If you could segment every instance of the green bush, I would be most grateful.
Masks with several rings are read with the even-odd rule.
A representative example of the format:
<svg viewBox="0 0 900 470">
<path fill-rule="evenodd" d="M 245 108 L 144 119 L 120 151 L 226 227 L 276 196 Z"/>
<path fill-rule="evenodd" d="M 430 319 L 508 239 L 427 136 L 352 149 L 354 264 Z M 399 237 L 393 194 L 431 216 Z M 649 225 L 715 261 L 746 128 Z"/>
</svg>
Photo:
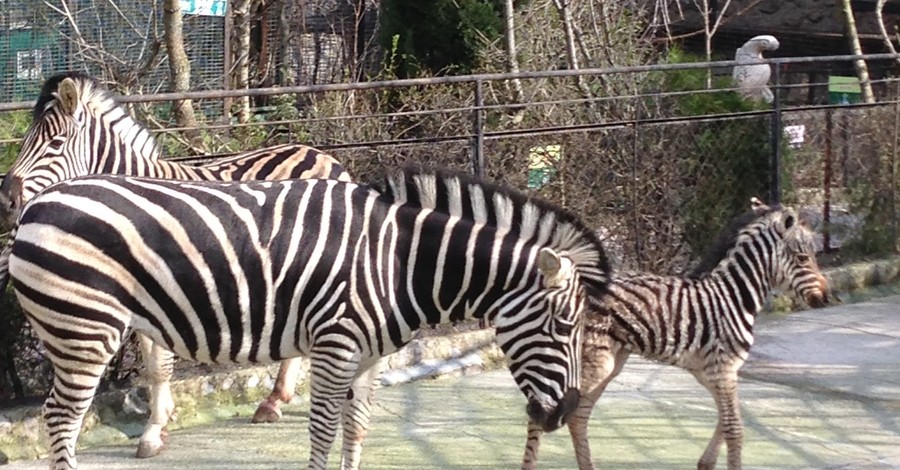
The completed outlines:
<svg viewBox="0 0 900 470">
<path fill-rule="evenodd" d="M 0 144 L 0 172 L 4 173 L 7 172 L 14 162 L 21 146 L 21 140 L 28 128 L 31 122 L 31 113 L 28 111 L 13 111 L 15 112 L 0 113 L 0 140 L 14 142 Z"/>
<path fill-rule="evenodd" d="M 474 67 L 482 44 L 499 39 L 503 35 L 502 4 L 499 0 L 439 0 L 424 2 L 417 0 L 384 0 L 381 4 L 379 19 L 382 46 L 385 51 L 396 51 L 397 59 L 391 72 L 400 78 L 415 76 L 423 69 L 435 74 L 446 73 L 470 73 Z"/>
</svg>

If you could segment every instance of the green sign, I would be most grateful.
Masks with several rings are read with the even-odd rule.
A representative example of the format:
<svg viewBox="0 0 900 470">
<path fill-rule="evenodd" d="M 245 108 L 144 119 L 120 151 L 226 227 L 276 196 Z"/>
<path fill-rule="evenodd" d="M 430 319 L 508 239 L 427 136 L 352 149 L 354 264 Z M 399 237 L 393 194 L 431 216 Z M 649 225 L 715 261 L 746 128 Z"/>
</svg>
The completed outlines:
<svg viewBox="0 0 900 470">
<path fill-rule="evenodd" d="M 837 76 L 830 76 L 828 81 L 829 99 L 829 104 L 850 104 L 860 102 L 861 92 L 861 87 L 857 77 Z"/>
</svg>

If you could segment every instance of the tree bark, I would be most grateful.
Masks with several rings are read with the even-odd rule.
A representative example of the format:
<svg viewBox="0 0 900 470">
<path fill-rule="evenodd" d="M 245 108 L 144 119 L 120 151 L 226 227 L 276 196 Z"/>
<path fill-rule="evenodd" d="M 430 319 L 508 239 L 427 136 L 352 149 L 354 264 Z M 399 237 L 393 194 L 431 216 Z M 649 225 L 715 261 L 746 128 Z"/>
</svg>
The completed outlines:
<svg viewBox="0 0 900 470">
<path fill-rule="evenodd" d="M 168 56 L 170 88 L 172 92 L 186 92 L 190 90 L 191 67 L 185 50 L 183 32 L 183 22 L 180 0 L 164 0 L 163 17 L 165 36 L 165 43 Z M 177 126 L 190 128 L 183 133 L 195 150 L 203 147 L 200 133 L 191 100 L 179 100 L 172 103 Z"/>
<path fill-rule="evenodd" d="M 854 55 L 860 55 L 863 53 L 861 47 L 851 4 L 851 0 L 842 0 L 843 14 L 844 12 L 847 37 L 851 50 Z M 867 66 L 864 60 L 860 59 L 854 62 L 855 66 L 862 90 L 862 98 L 865 103 L 874 103 L 875 99 L 870 80 Z"/>
<path fill-rule="evenodd" d="M 235 56 L 233 77 L 234 89 L 249 89 L 249 59 L 251 24 L 251 12 L 253 0 L 232 0 L 234 42 L 234 52 Z M 238 106 L 237 116 L 240 123 L 247 123 L 250 118 L 250 100 L 247 95 L 238 99 Z"/>
<path fill-rule="evenodd" d="M 575 34 L 569 6 L 570 0 L 552 0 L 557 9 L 563 22 L 564 32 L 566 39 L 566 50 L 568 65 L 571 70 L 577 70 L 581 69 L 576 44 Z M 589 89 L 585 84 L 582 76 L 576 75 L 574 78 L 576 84 L 587 99 L 593 98 Z"/>
<path fill-rule="evenodd" d="M 519 68 L 515 35 L 515 25 L 513 0 L 505 0 L 504 4 L 505 6 L 504 11 L 506 30 L 507 54 L 507 69 L 509 73 L 519 73 Z M 515 100 L 519 103 L 524 103 L 524 94 L 521 81 L 517 78 L 511 80 Z"/>
</svg>

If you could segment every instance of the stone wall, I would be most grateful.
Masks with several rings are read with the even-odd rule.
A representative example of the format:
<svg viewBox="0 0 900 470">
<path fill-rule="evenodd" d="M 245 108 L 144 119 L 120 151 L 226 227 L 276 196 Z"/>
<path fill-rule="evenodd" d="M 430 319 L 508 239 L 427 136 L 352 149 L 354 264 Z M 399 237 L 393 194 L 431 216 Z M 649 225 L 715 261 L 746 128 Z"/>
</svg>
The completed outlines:
<svg viewBox="0 0 900 470">
<path fill-rule="evenodd" d="M 777 32 L 825 34 L 841 36 L 844 31 L 844 18 L 839 1 L 803 0 L 763 0 L 739 17 L 729 21 L 720 30 L 725 31 L 735 28 L 743 30 L 757 30 L 761 34 L 773 34 Z M 880 34 L 874 12 L 866 2 L 854 2 L 854 8 L 860 10 L 855 13 L 858 32 L 862 34 Z M 674 7 L 670 6 L 670 13 L 677 26 L 702 29 L 702 17 L 694 4 L 682 5 L 684 20 L 678 20 L 674 14 Z M 744 10 L 754 0 L 733 0 L 729 6 L 726 18 Z M 892 26 L 900 20 L 900 16 L 894 12 L 894 8 L 885 8 L 884 15 L 889 31 L 893 30 Z M 725 2 L 720 0 L 719 5 L 723 6 Z M 872 0 L 871 7 L 876 3 Z"/>
</svg>

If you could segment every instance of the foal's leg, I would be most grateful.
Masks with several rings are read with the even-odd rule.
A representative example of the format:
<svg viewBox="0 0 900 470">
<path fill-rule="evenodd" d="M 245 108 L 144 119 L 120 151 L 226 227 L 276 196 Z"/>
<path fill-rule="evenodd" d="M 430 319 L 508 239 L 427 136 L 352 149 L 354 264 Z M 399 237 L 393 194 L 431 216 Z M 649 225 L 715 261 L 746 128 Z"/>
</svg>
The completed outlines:
<svg viewBox="0 0 900 470">
<path fill-rule="evenodd" d="M 617 343 L 609 339 L 601 344 L 592 344 L 590 348 L 586 342 L 583 353 L 582 386 L 581 398 L 577 409 L 569 418 L 568 425 L 575 450 L 579 469 L 584 470 L 591 470 L 595 468 L 591 454 L 588 436 L 588 424 L 593 408 L 610 382 L 619 374 L 628 358 L 629 353 Z"/>
<path fill-rule="evenodd" d="M 707 388 L 715 400 L 718 412 L 717 426 L 713 436 L 698 463 L 698 470 L 709 470 L 714 469 L 720 448 L 723 442 L 727 443 L 728 461 L 728 470 L 737 470 L 741 468 L 741 457 L 743 434 L 743 426 L 737 392 L 737 368 L 722 371 L 708 372 L 697 371 L 693 373 L 698 381 Z"/>
<path fill-rule="evenodd" d="M 282 414 L 280 407 L 281 402 L 288 403 L 294 395 L 302 363 L 302 357 L 293 358 L 284 360 L 280 363 L 278 375 L 273 389 L 269 396 L 259 404 L 257 409 L 251 421 L 254 423 L 269 423 L 276 422 L 281 418 Z"/>
<path fill-rule="evenodd" d="M 529 420 L 527 431 L 527 438 L 525 452 L 521 468 L 524 470 L 533 470 L 537 468 L 537 455 L 539 450 L 541 435 L 542 437 L 543 432 L 542 428 Z"/>
<path fill-rule="evenodd" d="M 587 434 L 589 418 L 596 402 L 611 380 L 619 374 L 628 357 L 629 353 L 604 333 L 598 331 L 596 335 L 586 330 L 583 344 L 582 357 L 582 376 L 581 397 L 578 407 L 568 418 L 568 426 L 576 453 L 576 457 L 580 469 L 594 469 Z M 536 469 L 540 440 L 543 432 L 540 427 L 529 423 L 527 441 L 522 465 L 523 469 Z"/>
<path fill-rule="evenodd" d="M 150 404 L 150 418 L 139 441 L 136 457 L 145 458 L 156 456 L 163 450 L 167 436 L 166 426 L 175 412 L 175 405 L 171 394 L 170 383 L 174 368 L 175 357 L 172 352 L 153 342 L 147 337 L 138 333 L 141 346 L 141 352 L 145 366 L 143 373 L 143 380 L 149 386 Z"/>
<path fill-rule="evenodd" d="M 362 444 L 367 435 L 375 391 L 378 387 L 378 382 L 387 360 L 383 358 L 357 377 L 351 387 L 343 407 L 343 432 L 342 469 L 359 469 L 362 450 Z"/>
</svg>

